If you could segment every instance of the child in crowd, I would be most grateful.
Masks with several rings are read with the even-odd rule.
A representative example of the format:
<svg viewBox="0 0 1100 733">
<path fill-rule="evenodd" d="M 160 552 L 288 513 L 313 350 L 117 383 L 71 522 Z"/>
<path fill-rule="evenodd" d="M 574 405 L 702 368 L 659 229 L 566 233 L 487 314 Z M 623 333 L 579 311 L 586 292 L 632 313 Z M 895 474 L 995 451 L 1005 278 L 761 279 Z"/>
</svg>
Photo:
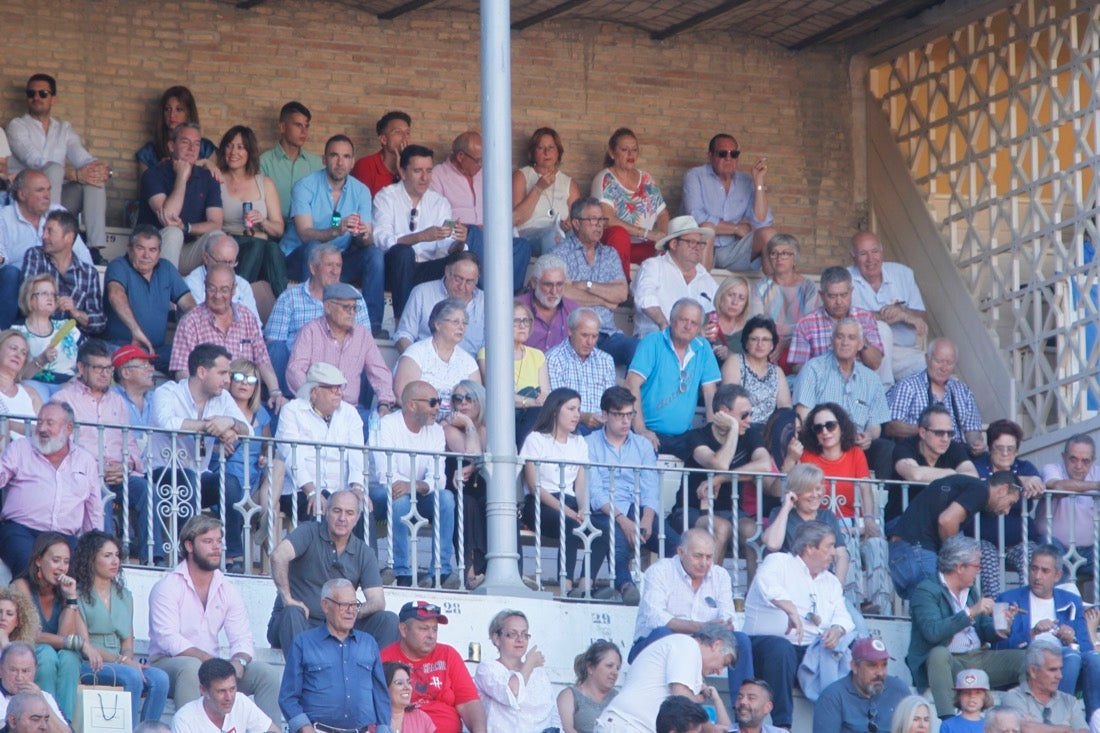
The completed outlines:
<svg viewBox="0 0 1100 733">
<path fill-rule="evenodd" d="M 978 669 L 964 669 L 957 673 L 955 687 L 955 705 L 961 712 L 953 717 L 943 721 L 940 727 L 940 733 L 981 733 L 984 728 L 983 712 L 993 706 L 993 702 L 988 675 L 985 671 Z"/>
</svg>

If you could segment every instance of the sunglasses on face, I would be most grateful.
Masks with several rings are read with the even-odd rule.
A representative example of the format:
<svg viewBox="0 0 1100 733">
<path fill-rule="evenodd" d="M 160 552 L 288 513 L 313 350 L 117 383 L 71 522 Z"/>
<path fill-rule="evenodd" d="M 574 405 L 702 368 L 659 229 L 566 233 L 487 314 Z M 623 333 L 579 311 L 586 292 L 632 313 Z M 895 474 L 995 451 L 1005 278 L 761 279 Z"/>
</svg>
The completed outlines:
<svg viewBox="0 0 1100 733">
<path fill-rule="evenodd" d="M 245 383 L 249 385 L 254 385 L 258 382 L 258 378 L 256 375 L 252 375 L 239 372 L 234 372 L 232 375 L 232 381 L 235 383 Z"/>
<path fill-rule="evenodd" d="M 45 99 L 53 95 L 49 90 L 41 89 L 37 90 L 31 89 L 26 89 L 26 95 L 28 99 L 32 99 L 36 96 L 41 99 Z"/>
<path fill-rule="evenodd" d="M 831 420 L 820 423 L 816 423 L 812 426 L 815 434 L 820 434 L 827 431 L 831 432 L 838 428 L 839 421 Z"/>
<path fill-rule="evenodd" d="M 441 404 L 441 400 L 437 396 L 432 398 L 414 398 L 413 401 L 418 402 L 424 402 L 428 404 L 430 408 L 436 408 Z"/>
<path fill-rule="evenodd" d="M 731 159 L 738 159 L 740 155 L 740 149 L 734 150 L 721 150 L 715 151 L 715 156 L 722 159 L 730 158 Z"/>
<path fill-rule="evenodd" d="M 469 402 L 470 403 L 475 403 L 476 399 L 470 394 L 454 393 L 456 394 L 452 394 L 452 402 L 457 405 Z"/>
</svg>

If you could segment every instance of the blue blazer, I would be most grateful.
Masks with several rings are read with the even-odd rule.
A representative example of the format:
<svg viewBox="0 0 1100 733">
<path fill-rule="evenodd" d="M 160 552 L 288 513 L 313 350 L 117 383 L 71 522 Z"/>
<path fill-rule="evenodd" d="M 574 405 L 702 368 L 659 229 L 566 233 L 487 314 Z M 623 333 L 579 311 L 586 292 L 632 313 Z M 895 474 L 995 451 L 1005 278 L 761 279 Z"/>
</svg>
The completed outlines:
<svg viewBox="0 0 1100 733">
<path fill-rule="evenodd" d="M 1080 597 L 1069 591 L 1054 587 L 1053 595 L 1056 617 L 1060 623 L 1073 627 L 1081 651 L 1092 651 L 1093 648 L 1085 622 L 1084 608 Z M 1013 649 L 1026 648 L 1030 641 L 1031 618 L 1029 614 L 1017 614 L 1013 621 L 1008 638 L 996 642 L 992 646 L 997 649 Z M 994 599 L 999 602 L 1015 603 L 1022 610 L 1029 611 L 1030 589 L 1025 586 L 1004 591 Z"/>
</svg>

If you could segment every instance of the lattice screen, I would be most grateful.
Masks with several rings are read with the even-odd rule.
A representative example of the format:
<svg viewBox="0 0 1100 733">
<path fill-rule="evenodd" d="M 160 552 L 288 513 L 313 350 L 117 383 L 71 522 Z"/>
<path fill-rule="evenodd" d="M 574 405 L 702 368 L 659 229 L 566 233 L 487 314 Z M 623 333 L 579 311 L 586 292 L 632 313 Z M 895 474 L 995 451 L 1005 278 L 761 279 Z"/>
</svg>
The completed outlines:
<svg viewBox="0 0 1100 733">
<path fill-rule="evenodd" d="M 1028 432 L 1040 433 L 1069 425 L 1095 414 L 1100 405 L 1097 325 L 1098 267 L 1088 242 L 1097 243 L 1098 181 L 1095 169 L 1100 159 L 1100 2 L 1026 0 L 870 70 L 869 89 L 880 100 L 898 144 L 959 269 L 1016 382 L 1018 419 Z"/>
</svg>

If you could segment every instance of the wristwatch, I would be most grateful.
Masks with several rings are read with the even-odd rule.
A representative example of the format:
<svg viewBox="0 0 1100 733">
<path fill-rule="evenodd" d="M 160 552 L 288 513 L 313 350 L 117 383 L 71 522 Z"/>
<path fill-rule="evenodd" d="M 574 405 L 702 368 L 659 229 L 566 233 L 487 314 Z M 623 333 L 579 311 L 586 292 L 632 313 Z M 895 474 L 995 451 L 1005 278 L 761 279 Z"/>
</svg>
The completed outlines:
<svg viewBox="0 0 1100 733">
<path fill-rule="evenodd" d="M 249 660 L 248 660 L 243 657 L 239 655 L 236 655 L 231 658 L 235 660 L 241 664 L 242 668 L 246 668 L 249 664 Z"/>
<path fill-rule="evenodd" d="M 586 281 L 586 288 L 587 290 L 591 290 L 593 284 L 591 280 L 587 280 L 589 281 Z"/>
</svg>

